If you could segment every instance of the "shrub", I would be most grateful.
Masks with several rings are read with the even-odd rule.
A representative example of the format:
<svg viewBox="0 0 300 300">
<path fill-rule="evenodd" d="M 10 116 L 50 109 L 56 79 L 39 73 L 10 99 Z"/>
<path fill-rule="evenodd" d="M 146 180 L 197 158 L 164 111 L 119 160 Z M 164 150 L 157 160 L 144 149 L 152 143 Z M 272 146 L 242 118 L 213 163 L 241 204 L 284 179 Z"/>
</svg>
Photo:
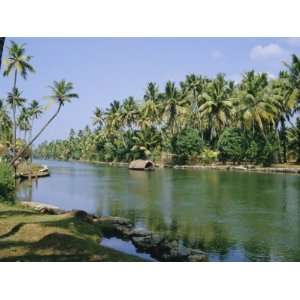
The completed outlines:
<svg viewBox="0 0 300 300">
<path fill-rule="evenodd" d="M 202 139 L 200 136 L 198 131 L 194 129 L 189 129 L 184 130 L 177 135 L 175 140 L 173 144 L 173 151 L 176 156 L 176 163 L 184 164 L 185 163 L 193 158 L 199 154 L 203 148 L 204 144 Z"/>
<path fill-rule="evenodd" d="M 206 148 L 207 149 L 204 149 L 200 155 L 200 157 L 201 161 L 207 164 L 209 164 L 217 161 L 217 160 L 219 153 L 218 151 L 214 151 Z"/>
<path fill-rule="evenodd" d="M 244 152 L 245 141 L 244 136 L 241 131 L 241 130 L 233 128 L 229 128 L 224 130 L 224 131 L 221 135 L 218 142 L 218 148 L 220 152 L 219 159 L 223 162 L 230 161 L 234 162 L 238 162 L 238 163 L 243 160 L 245 151 Z"/>
<path fill-rule="evenodd" d="M 15 182 L 14 178 L 13 173 L 9 165 L 4 162 L 0 162 L 0 201 L 13 201 L 14 197 L 15 186 Z"/>
</svg>

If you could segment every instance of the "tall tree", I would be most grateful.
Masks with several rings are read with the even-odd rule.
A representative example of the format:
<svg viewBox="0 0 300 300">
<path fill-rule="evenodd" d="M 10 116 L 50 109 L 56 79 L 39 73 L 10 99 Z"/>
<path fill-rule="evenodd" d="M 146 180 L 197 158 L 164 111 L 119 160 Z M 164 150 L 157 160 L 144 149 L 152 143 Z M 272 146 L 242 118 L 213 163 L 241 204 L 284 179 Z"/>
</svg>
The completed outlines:
<svg viewBox="0 0 300 300">
<path fill-rule="evenodd" d="M 61 110 L 61 109 L 66 103 L 70 102 L 75 98 L 79 98 L 78 94 L 74 93 L 73 90 L 74 88 L 72 83 L 64 80 L 60 80 L 62 81 L 54 81 L 53 86 L 49 86 L 53 94 L 47 97 L 48 98 L 58 104 L 57 110 L 56 111 L 53 115 L 46 123 L 38 132 L 30 142 L 22 149 L 16 154 L 11 162 L 12 165 L 16 164 L 15 163 L 23 154 L 39 137 L 43 132 L 57 116 Z"/>
<path fill-rule="evenodd" d="M 1 71 L 2 59 L 2 55 L 5 41 L 5 37 L 0 37 L 0 69 Z"/>
<path fill-rule="evenodd" d="M 31 56 L 26 55 L 25 45 L 20 45 L 11 40 L 10 48 L 9 46 L 8 51 L 8 57 L 4 60 L 5 68 L 3 75 L 8 77 L 12 72 L 14 75 L 12 93 L 16 92 L 17 84 L 17 79 L 18 73 L 23 79 L 27 78 L 29 72 L 34 73 L 35 71 L 32 65 L 30 65 Z M 14 116 L 14 156 L 16 153 L 16 119 Z M 13 114 L 15 114 L 16 109 L 16 105 L 13 100 L 12 106 Z"/>
<path fill-rule="evenodd" d="M 22 97 L 22 92 L 20 92 L 18 88 L 13 88 L 12 92 L 9 92 L 8 94 L 7 101 L 12 111 L 13 121 L 13 151 L 15 156 L 16 150 L 17 130 L 17 109 L 21 108 L 24 104 L 26 101 L 26 99 Z"/>
</svg>

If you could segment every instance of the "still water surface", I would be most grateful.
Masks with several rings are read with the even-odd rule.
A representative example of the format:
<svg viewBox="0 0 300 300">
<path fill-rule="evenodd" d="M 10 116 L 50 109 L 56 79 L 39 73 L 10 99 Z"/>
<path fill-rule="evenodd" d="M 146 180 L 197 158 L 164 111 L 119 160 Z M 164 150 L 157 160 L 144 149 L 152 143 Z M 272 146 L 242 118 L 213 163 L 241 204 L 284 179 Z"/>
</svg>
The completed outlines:
<svg viewBox="0 0 300 300">
<path fill-rule="evenodd" d="M 210 261 L 300 261 L 300 176 L 283 174 L 261 174 L 207 170 L 203 171 L 163 169 L 152 172 L 131 171 L 126 168 L 103 166 L 74 162 L 50 161 L 38 161 L 49 166 L 52 177 L 40 179 L 31 189 L 25 182 L 20 188 L 19 193 L 20 198 L 52 204 L 65 209 L 82 209 L 94 214 L 120 216 L 128 218 L 138 226 L 179 238 L 188 246 L 202 249 L 208 252 Z"/>
</svg>

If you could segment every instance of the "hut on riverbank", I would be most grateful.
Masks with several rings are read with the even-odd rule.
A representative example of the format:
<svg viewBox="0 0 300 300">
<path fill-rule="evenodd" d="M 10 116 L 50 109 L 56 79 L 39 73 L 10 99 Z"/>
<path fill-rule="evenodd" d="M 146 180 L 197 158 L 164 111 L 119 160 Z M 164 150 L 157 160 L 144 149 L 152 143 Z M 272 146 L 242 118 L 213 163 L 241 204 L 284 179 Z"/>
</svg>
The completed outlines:
<svg viewBox="0 0 300 300">
<path fill-rule="evenodd" d="M 129 169 L 132 170 L 154 170 L 155 167 L 153 162 L 150 160 L 144 160 L 138 159 L 140 160 L 135 160 L 130 163 L 129 165 Z"/>
</svg>

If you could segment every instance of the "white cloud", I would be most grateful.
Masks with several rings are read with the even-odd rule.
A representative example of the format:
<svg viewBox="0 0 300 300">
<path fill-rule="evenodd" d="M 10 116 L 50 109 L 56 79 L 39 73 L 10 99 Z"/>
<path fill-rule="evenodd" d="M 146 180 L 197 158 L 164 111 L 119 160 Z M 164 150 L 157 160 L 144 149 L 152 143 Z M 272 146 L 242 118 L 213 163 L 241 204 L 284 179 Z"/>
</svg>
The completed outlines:
<svg viewBox="0 0 300 300">
<path fill-rule="evenodd" d="M 300 46 L 300 37 L 290 37 L 286 39 L 286 42 L 291 46 Z"/>
<path fill-rule="evenodd" d="M 224 57 L 224 55 L 221 51 L 217 50 L 214 50 L 213 52 L 212 50 L 211 57 L 216 60 L 220 59 Z"/>
<path fill-rule="evenodd" d="M 253 60 L 258 60 L 273 59 L 277 58 L 275 59 L 283 58 L 287 54 L 286 50 L 285 50 L 278 45 L 276 44 L 271 44 L 264 46 L 258 45 L 251 49 L 250 54 L 250 58 Z"/>
</svg>

